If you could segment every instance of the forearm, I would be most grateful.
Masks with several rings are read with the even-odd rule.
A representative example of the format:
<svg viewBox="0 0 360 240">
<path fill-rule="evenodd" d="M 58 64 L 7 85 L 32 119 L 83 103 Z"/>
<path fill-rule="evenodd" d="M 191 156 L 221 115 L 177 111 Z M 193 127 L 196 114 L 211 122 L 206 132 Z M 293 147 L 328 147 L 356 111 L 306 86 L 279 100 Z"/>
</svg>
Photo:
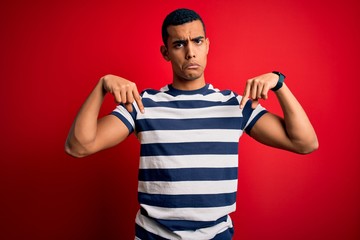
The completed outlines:
<svg viewBox="0 0 360 240">
<path fill-rule="evenodd" d="M 81 107 L 75 119 L 69 132 L 68 137 L 66 141 L 65 148 L 66 152 L 74 156 L 80 157 L 87 154 L 87 146 L 91 144 L 95 140 L 97 131 L 98 117 L 100 109 L 104 99 L 106 93 L 103 89 L 103 77 L 95 87 Z"/>
<path fill-rule="evenodd" d="M 316 134 L 314 129 L 306 113 L 300 104 L 285 83 L 282 88 L 281 88 L 275 92 L 282 109 L 284 117 L 285 130 L 288 137 L 292 144 L 295 148 L 297 152 L 304 153 L 311 152 L 318 148 L 318 142 Z"/>
</svg>

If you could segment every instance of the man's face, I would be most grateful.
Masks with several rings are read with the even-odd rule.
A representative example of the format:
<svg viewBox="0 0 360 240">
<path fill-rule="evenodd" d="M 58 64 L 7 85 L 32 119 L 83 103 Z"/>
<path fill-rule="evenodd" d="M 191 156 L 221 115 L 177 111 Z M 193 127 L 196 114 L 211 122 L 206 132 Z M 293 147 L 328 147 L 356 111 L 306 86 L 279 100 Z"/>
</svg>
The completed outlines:
<svg viewBox="0 0 360 240">
<path fill-rule="evenodd" d="M 165 59 L 171 62 L 174 76 L 174 80 L 195 80 L 203 77 L 203 74 L 206 66 L 209 47 L 209 40 L 205 36 L 203 26 L 200 20 L 196 20 L 191 22 L 176 26 L 169 26 L 167 29 L 169 36 L 166 48 L 164 45 L 161 50 Z"/>
</svg>

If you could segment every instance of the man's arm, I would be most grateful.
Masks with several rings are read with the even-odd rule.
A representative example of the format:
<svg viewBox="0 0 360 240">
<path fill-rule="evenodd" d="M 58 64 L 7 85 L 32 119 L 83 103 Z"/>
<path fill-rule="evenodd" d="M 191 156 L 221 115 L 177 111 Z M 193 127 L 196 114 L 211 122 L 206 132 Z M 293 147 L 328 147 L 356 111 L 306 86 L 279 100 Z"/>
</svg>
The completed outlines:
<svg viewBox="0 0 360 240">
<path fill-rule="evenodd" d="M 304 110 L 300 104 L 287 86 L 284 83 L 281 88 L 275 92 L 283 112 L 284 118 L 282 118 L 271 113 L 264 114 L 256 123 L 250 132 L 250 136 L 262 143 L 274 147 L 290 151 L 301 154 L 306 154 L 318 149 L 318 141 L 315 131 Z M 252 79 L 248 80 L 245 90 L 243 99 L 240 104 L 240 108 L 245 104 L 248 98 L 253 99 L 253 108 L 257 105 L 259 99 L 267 99 L 269 90 L 275 86 L 279 78 L 276 74 L 268 73 Z"/>
<path fill-rule="evenodd" d="M 69 154 L 75 157 L 83 157 L 99 151 L 113 146 L 121 142 L 128 136 L 129 132 L 128 128 L 116 117 L 111 115 L 108 115 L 100 119 L 98 119 L 99 112 L 107 91 L 113 95 L 116 102 L 125 104 L 128 111 L 132 111 L 132 104 L 135 100 L 139 108 L 142 113 L 144 110 L 141 99 L 135 84 L 123 78 L 112 75 L 107 75 L 101 78 L 80 109 L 73 123 L 68 135 L 65 145 L 65 151 Z"/>
</svg>

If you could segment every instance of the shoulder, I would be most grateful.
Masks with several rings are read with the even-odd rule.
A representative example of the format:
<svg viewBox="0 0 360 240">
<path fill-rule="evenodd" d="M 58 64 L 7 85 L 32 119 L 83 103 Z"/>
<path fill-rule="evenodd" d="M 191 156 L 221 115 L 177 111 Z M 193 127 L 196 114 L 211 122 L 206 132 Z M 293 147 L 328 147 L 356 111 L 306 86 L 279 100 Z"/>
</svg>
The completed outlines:
<svg viewBox="0 0 360 240">
<path fill-rule="evenodd" d="M 213 87 L 210 83 L 209 86 L 207 93 L 205 95 L 214 100 L 216 100 L 222 102 L 230 102 L 235 105 L 237 105 L 239 104 L 241 100 L 241 96 L 240 96 L 235 92 L 229 89 L 220 89 L 222 90 Z"/>
<path fill-rule="evenodd" d="M 143 90 L 140 94 L 141 96 L 146 95 L 155 95 L 161 93 L 163 93 L 169 91 L 169 85 L 166 85 L 161 88 L 159 89 L 148 88 Z"/>
<path fill-rule="evenodd" d="M 207 84 L 209 85 L 208 90 L 208 92 L 209 94 L 214 93 L 219 93 L 226 96 L 227 95 L 233 95 L 238 96 L 238 94 L 234 91 L 230 89 L 220 89 L 216 88 L 211 84 Z"/>
<path fill-rule="evenodd" d="M 149 88 L 148 89 L 144 89 L 140 94 L 141 96 L 146 95 L 155 95 L 161 92 L 162 91 L 158 90 Z"/>
</svg>

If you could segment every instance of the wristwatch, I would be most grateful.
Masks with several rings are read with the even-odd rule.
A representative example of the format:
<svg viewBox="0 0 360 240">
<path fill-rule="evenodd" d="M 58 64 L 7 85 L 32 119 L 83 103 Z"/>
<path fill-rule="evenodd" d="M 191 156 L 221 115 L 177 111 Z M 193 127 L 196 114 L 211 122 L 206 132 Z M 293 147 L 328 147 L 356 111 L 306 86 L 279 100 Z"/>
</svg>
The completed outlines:
<svg viewBox="0 0 360 240">
<path fill-rule="evenodd" d="M 278 71 L 275 71 L 271 72 L 279 76 L 279 79 L 275 87 L 270 90 L 275 91 L 276 91 L 280 89 L 283 85 L 284 80 L 286 77 L 285 75 Z"/>
</svg>

